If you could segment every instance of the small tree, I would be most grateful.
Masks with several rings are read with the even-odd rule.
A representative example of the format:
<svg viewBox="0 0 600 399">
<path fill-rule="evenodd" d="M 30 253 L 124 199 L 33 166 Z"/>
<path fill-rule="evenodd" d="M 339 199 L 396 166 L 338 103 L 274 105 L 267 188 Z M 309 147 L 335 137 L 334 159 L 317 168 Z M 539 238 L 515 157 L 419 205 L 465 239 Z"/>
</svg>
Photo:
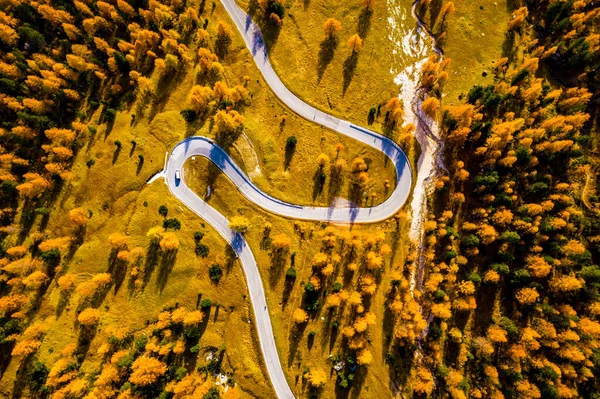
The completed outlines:
<svg viewBox="0 0 600 399">
<path fill-rule="evenodd" d="M 115 249 L 119 249 L 123 248 L 127 246 L 127 237 L 120 233 L 117 232 L 110 234 L 108 238 L 110 245 Z"/>
<path fill-rule="evenodd" d="M 295 268 L 293 267 L 291 267 L 287 269 L 286 274 L 286 278 L 291 280 L 295 280 L 297 276 L 297 273 Z"/>
<path fill-rule="evenodd" d="M 79 314 L 78 319 L 79 323 L 80 323 L 85 326 L 92 326 L 97 324 L 100 318 L 100 313 L 97 309 L 91 308 L 86 308 Z"/>
<path fill-rule="evenodd" d="M 362 3 L 365 9 L 369 11 L 372 11 L 376 3 L 376 0 L 363 0 Z"/>
<path fill-rule="evenodd" d="M 327 164 L 331 163 L 330 162 L 330 158 L 325 154 L 321 153 L 317 158 L 317 163 L 320 169 L 324 168 Z"/>
<path fill-rule="evenodd" d="M 196 255 L 201 256 L 199 257 L 205 258 L 208 256 L 210 249 L 207 245 L 199 242 L 196 243 L 195 251 Z"/>
<path fill-rule="evenodd" d="M 206 309 L 204 308 L 208 308 L 212 306 L 212 303 L 210 299 L 206 298 L 204 299 L 202 299 L 202 301 L 200 303 L 201 308 Z"/>
<path fill-rule="evenodd" d="M 297 138 L 294 136 L 289 136 L 286 141 L 286 150 L 290 150 L 291 151 L 295 149 L 297 144 Z"/>
<path fill-rule="evenodd" d="M 354 34 L 349 38 L 348 42 L 348 46 L 352 51 L 353 55 L 357 53 L 361 50 L 362 46 L 362 40 L 358 34 Z"/>
<path fill-rule="evenodd" d="M 282 233 L 282 234 L 275 235 L 272 240 L 272 245 L 274 249 L 280 251 L 285 252 L 283 251 L 288 251 L 291 245 L 291 238 L 287 235 Z"/>
<path fill-rule="evenodd" d="M 230 219 L 229 228 L 235 232 L 242 234 L 246 233 L 247 232 L 249 227 L 249 223 L 250 223 L 248 219 L 242 216 L 234 216 L 231 220 Z"/>
<path fill-rule="evenodd" d="M 212 281 L 217 282 L 221 279 L 223 273 L 222 270 L 221 266 L 218 264 L 213 264 L 209 269 L 209 276 Z"/>
<path fill-rule="evenodd" d="M 302 324 L 306 323 L 308 319 L 308 315 L 307 314 L 303 309 L 299 308 L 297 308 L 294 312 L 292 317 L 293 317 L 294 322 L 297 324 Z"/>
<path fill-rule="evenodd" d="M 440 108 L 440 103 L 438 99 L 434 97 L 428 97 L 421 105 L 421 109 L 430 117 L 432 118 L 436 118 L 439 110 Z"/>
<path fill-rule="evenodd" d="M 342 29 L 342 25 L 340 21 L 339 21 L 334 18 L 328 18 L 323 25 L 323 29 L 328 39 L 334 39 L 341 30 Z"/>
<path fill-rule="evenodd" d="M 77 227 L 81 227 L 86 224 L 89 219 L 89 212 L 84 209 L 80 207 L 81 208 L 76 208 L 69 211 L 69 216 L 72 223 Z"/>
<path fill-rule="evenodd" d="M 158 212 L 161 216 L 166 217 L 168 213 L 168 209 L 166 205 L 165 206 L 164 204 L 159 206 Z"/>
<path fill-rule="evenodd" d="M 327 379 L 327 375 L 323 370 L 317 369 L 315 370 L 311 370 L 308 374 L 308 381 L 310 385 L 314 388 L 321 388 L 326 383 Z"/>
<path fill-rule="evenodd" d="M 155 382 L 160 377 L 165 374 L 167 370 L 167 366 L 162 362 L 157 359 L 145 356 L 141 356 L 134 361 L 131 367 L 132 371 L 129 380 L 132 383 L 136 385 L 143 386 L 149 385 Z"/>
<path fill-rule="evenodd" d="M 163 228 L 167 229 L 180 230 L 181 228 L 181 223 L 178 219 L 174 218 L 168 218 L 163 221 Z"/>
<path fill-rule="evenodd" d="M 175 233 L 171 232 L 166 232 L 163 236 L 159 244 L 162 250 L 165 251 L 170 251 L 178 249 L 180 243 Z"/>
</svg>

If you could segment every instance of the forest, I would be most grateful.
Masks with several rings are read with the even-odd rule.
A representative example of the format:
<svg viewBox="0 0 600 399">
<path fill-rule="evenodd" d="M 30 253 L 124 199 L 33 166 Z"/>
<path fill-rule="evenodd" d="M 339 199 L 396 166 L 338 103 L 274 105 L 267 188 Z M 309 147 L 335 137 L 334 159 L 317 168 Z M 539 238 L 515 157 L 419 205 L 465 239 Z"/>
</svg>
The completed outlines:
<svg viewBox="0 0 600 399">
<path fill-rule="evenodd" d="M 425 272 L 421 298 L 427 326 L 415 324 L 413 335 L 399 334 L 403 354 L 416 351 L 414 336 L 427 334 L 420 342 L 423 357 L 415 371 L 417 394 L 438 396 L 512 398 L 598 398 L 600 365 L 599 341 L 600 275 L 598 244 L 600 240 L 600 201 L 596 191 L 598 168 L 599 34 L 600 8 L 591 1 L 527 1 L 515 4 L 507 28 L 504 57 L 494 62 L 493 84 L 473 86 L 458 104 L 439 108 L 448 174 L 438 180 L 425 228 L 423 259 Z M 424 81 L 435 83 L 436 65 L 432 59 L 423 67 Z M 405 372 L 407 364 L 398 364 L 398 372 Z"/>
<path fill-rule="evenodd" d="M 303 395 L 348 397 L 381 358 L 391 381 L 385 391 L 407 397 L 496 398 L 600 398 L 600 211 L 598 135 L 600 116 L 600 5 L 591 0 L 510 0 L 501 58 L 495 59 L 486 84 L 473 85 L 451 104 L 445 98 L 449 80 L 460 79 L 449 56 L 434 54 L 421 66 L 419 84 L 423 92 L 421 111 L 440 125 L 444 166 L 429 198 L 420 245 L 402 240 L 410 214 L 404 210 L 372 230 L 260 218 L 261 226 L 249 216 L 232 216 L 229 226 L 263 251 L 259 258 L 273 281 L 270 287 L 291 324 L 284 351 L 298 368 L 287 377 L 308 387 Z M 11 397 L 95 398 L 204 398 L 269 397 L 268 381 L 252 382 L 246 392 L 233 372 L 237 366 L 224 346 L 202 347 L 198 342 L 219 312 L 236 315 L 235 329 L 249 328 L 251 316 L 240 271 L 230 272 L 237 259 L 210 229 L 197 229 L 169 203 L 140 196 L 139 208 L 152 210 L 134 217 L 104 183 L 93 195 L 100 205 L 95 209 L 81 205 L 86 194 L 79 177 L 128 160 L 136 191 L 162 164 L 163 155 L 177 140 L 167 133 L 173 119 L 161 119 L 172 85 L 181 84 L 190 70 L 194 76 L 178 113 L 187 134 L 208 128 L 218 144 L 229 150 L 244 131 L 247 110 L 260 101 L 244 66 L 233 66 L 240 42 L 228 21 L 213 17 L 217 3 L 176 0 L 44 0 L 36 1 L 0 0 L 0 380 L 11 369 L 15 377 L 0 392 Z M 390 189 L 389 171 L 363 156 L 339 157 L 347 148 L 338 143 L 311 155 L 316 162 L 314 201 L 326 184 L 349 187 L 349 199 L 367 205 L 385 197 Z M 107 299 L 122 295 L 145 297 L 151 278 L 161 294 L 184 249 L 190 249 L 192 264 L 201 263 L 209 295 L 195 288 L 191 300 L 155 304 L 135 331 L 110 320 Z M 409 149 L 415 126 L 403 124 L 403 100 L 386 95 L 363 118 Z M 447 33 L 464 1 L 419 0 L 415 9 L 444 53 L 454 38 Z M 38 318 L 52 299 L 58 315 L 72 311 L 75 344 L 42 346 L 52 331 Z M 277 34 L 282 24 L 293 24 L 284 4 L 271 0 L 251 4 L 269 40 L 286 40 Z M 343 94 L 354 80 L 359 52 L 367 52 L 366 30 L 348 36 Z M 89 235 L 102 230 L 101 271 L 83 266 L 78 250 L 95 251 Z M 318 23 L 323 48 L 337 49 L 341 22 L 330 17 Z M 337 350 L 317 367 L 305 366 L 316 336 L 322 342 L 316 346 Z M 114 205 L 142 227 L 126 233 L 123 226 L 109 225 Z M 145 136 L 108 139 L 113 129 L 145 129 L 146 120 L 152 121 Z M 286 133 L 282 152 L 287 168 L 300 141 Z M 211 301 L 227 279 L 236 299 Z M 261 356 L 251 332 L 243 332 L 250 356 Z M 274 129 L 280 132 L 296 122 L 281 111 Z M 245 378 L 260 381 L 263 365 L 256 359 Z M 224 202 L 226 182 L 218 183 L 217 202 L 237 203 L 237 192 Z M 360 15 L 371 15 L 375 0 L 361 3 Z M 296 259 L 303 244 L 308 273 Z M 331 60 L 324 51 L 318 60 L 323 72 Z M 43 361 L 40 348 L 48 349 L 52 361 Z M 214 375 L 223 376 L 225 383 L 217 390 Z M 285 308 L 288 297 L 297 297 L 296 305 Z M 293 357 L 304 340 L 300 358 Z M 356 391 L 365 398 L 373 391 Z M 316 331 L 316 321 L 327 319 Z M 191 189 L 206 192 L 202 184 Z"/>
</svg>

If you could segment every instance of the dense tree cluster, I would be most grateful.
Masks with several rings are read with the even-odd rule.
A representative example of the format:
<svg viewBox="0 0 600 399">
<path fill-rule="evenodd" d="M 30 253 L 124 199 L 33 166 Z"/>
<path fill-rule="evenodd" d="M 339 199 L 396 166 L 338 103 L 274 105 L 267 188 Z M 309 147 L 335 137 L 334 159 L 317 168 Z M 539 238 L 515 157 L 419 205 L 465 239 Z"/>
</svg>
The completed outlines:
<svg viewBox="0 0 600 399">
<path fill-rule="evenodd" d="M 368 366 L 373 360 L 373 355 L 369 346 L 369 336 L 371 328 L 378 322 L 374 312 L 371 308 L 371 298 L 375 295 L 386 260 L 393 250 L 386 242 L 386 236 L 383 231 L 361 234 L 357 232 L 337 229 L 331 225 L 318 232 L 313 238 L 320 240 L 319 252 L 315 253 L 312 261 L 311 276 L 304 283 L 304 296 L 300 307 L 293 311 L 292 318 L 298 330 L 303 330 L 307 322 L 320 313 L 325 316 L 327 323 L 333 326 L 333 337 L 341 336 L 341 344 L 334 358 L 334 364 L 343 359 L 345 367 L 339 368 L 337 372 L 337 382 L 340 387 L 347 388 L 354 377 L 357 366 Z M 318 388 L 327 381 L 322 377 L 322 370 L 312 368 L 306 377 L 311 386 Z M 304 233 L 297 223 L 296 232 L 303 238 Z"/>
<path fill-rule="evenodd" d="M 427 324 L 417 323 L 412 335 L 427 332 L 426 338 L 420 340 L 425 357 L 412 374 L 413 389 L 421 394 L 444 393 L 454 398 L 481 397 L 565 398 L 596 397 L 599 389 L 597 376 L 600 371 L 600 267 L 596 265 L 599 259 L 600 223 L 597 198 L 588 186 L 597 167 L 594 147 L 597 143 L 596 109 L 591 103 L 597 83 L 598 48 L 593 46 L 598 27 L 598 6 L 589 1 L 567 2 L 532 2 L 532 4 L 516 10 L 509 24 L 509 35 L 519 35 L 523 55 L 517 59 L 504 58 L 495 62 L 493 85 L 473 87 L 461 104 L 440 109 L 449 174 L 437 181 L 432 210 L 424 224 L 424 247 L 421 261 L 427 274 L 421 292 L 417 292 Z M 545 80 L 543 68 L 560 60 L 583 72 L 574 82 L 577 86 L 564 86 Z M 540 40 L 529 38 L 527 21 L 533 14 L 546 16 L 536 29 L 547 33 Z M 396 332 L 402 346 L 412 342 Z"/>
<path fill-rule="evenodd" d="M 224 350 L 209 349 L 210 360 L 197 365 L 188 363 L 190 358 L 197 358 L 199 350 L 197 343 L 202 331 L 205 314 L 199 310 L 189 310 L 183 307 L 176 307 L 163 310 L 155 320 L 142 330 L 134 333 L 125 327 L 108 326 L 109 339 L 98 347 L 97 354 L 102 360 L 94 369 L 80 370 L 81 359 L 78 355 L 78 347 L 74 344 L 68 344 L 62 351 L 56 362 L 47 366 L 39 362 L 37 368 L 46 371 L 39 375 L 38 383 L 46 386 L 46 392 L 57 398 L 77 397 L 96 398 L 141 398 L 152 397 L 187 398 L 191 397 L 212 399 L 222 397 L 222 390 L 217 389 L 209 373 L 221 373 Z M 34 347 L 37 339 L 44 333 L 43 327 L 37 324 L 29 327 L 23 335 L 24 338 L 16 349 L 19 355 L 24 355 Z M 229 388 L 223 397 L 228 398 L 238 398 L 239 394 L 232 379 L 228 379 Z"/>
<path fill-rule="evenodd" d="M 591 93 L 597 93 L 600 88 L 600 78 L 598 72 L 600 65 L 600 6 L 595 2 L 590 0 L 568 1 L 560 1 L 554 0 L 541 2 L 528 0 L 523 7 L 515 11 L 514 16 L 509 25 L 511 31 L 519 32 L 523 30 L 524 21 L 530 22 L 537 34 L 536 37 L 540 45 L 538 49 L 540 56 L 546 60 L 553 74 L 569 85 L 586 86 Z"/>
<path fill-rule="evenodd" d="M 49 232 L 28 230 L 36 218 L 47 220 L 59 192 L 71 178 L 71 164 L 78 151 L 86 144 L 94 141 L 100 124 L 109 132 L 118 111 L 133 110 L 132 124 L 140 120 L 155 105 L 163 100 L 165 88 L 189 69 L 194 68 L 194 84 L 189 95 L 189 108 L 181 113 L 189 123 L 214 117 L 214 133 L 225 145 L 242 130 L 243 116 L 238 112 L 249 96 L 244 84 L 228 86 L 224 81 L 222 60 L 232 42 L 232 28 L 222 21 L 208 28 L 208 20 L 199 20 L 205 6 L 181 1 L 76 1 L 4 2 L 0 14 L 0 203 L 0 239 L 3 243 L 0 252 L 0 351 L 22 357 L 29 364 L 45 334 L 27 327 L 38 309 L 40 299 L 54 283 L 60 295 L 59 308 L 67 307 L 74 295 L 77 300 L 77 322 L 82 332 L 91 335 L 102 322 L 101 304 L 111 286 L 117 289 L 129 275 L 130 292 L 143 290 L 157 264 L 166 269 L 158 272 L 165 274 L 174 263 L 180 241 L 176 231 L 182 226 L 178 219 L 166 218 L 163 225 L 148 230 L 149 247 L 132 246 L 129 236 L 119 233 L 110 234 L 105 244 L 111 249 L 108 271 L 85 277 L 67 272 L 65 265 L 85 239 L 86 224 L 94 215 L 82 206 L 71 209 L 63 225 L 72 227 L 70 235 L 62 237 L 51 236 Z M 197 240 L 196 252 L 204 258 L 208 253 L 208 247 Z M 165 206 L 160 212 L 166 217 L 168 210 Z M 122 144 L 118 140 L 114 142 L 119 150 Z"/>
</svg>

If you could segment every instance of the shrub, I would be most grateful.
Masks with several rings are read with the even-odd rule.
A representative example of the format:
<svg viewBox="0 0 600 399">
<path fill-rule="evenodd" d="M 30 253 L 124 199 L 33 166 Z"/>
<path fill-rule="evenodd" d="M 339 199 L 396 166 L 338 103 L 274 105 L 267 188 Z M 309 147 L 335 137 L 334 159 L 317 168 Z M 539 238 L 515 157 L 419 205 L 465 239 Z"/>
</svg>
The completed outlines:
<svg viewBox="0 0 600 399">
<path fill-rule="evenodd" d="M 520 241 L 521 238 L 519 234 L 515 232 L 510 231 L 506 231 L 500 236 L 501 240 L 509 243 L 514 244 Z"/>
<path fill-rule="evenodd" d="M 199 257 L 205 258 L 208 256 L 209 252 L 209 247 L 206 245 L 202 243 L 197 242 L 196 245 L 195 251 L 196 255 L 201 256 Z"/>
<path fill-rule="evenodd" d="M 462 245 L 466 248 L 472 248 L 478 246 L 480 242 L 480 239 L 475 235 L 471 234 L 464 237 L 461 241 Z"/>
<path fill-rule="evenodd" d="M 199 231 L 195 231 L 193 235 L 195 240 L 198 241 L 202 240 L 203 236 L 204 238 L 204 233 Z"/>
<path fill-rule="evenodd" d="M 190 109 L 185 109 L 180 112 L 180 113 L 186 122 L 190 123 L 196 120 L 197 116 L 196 112 L 194 110 Z"/>
<path fill-rule="evenodd" d="M 212 281 L 218 282 L 221 278 L 223 273 L 222 270 L 221 266 L 218 264 L 213 264 L 209 269 L 209 276 Z"/>
<path fill-rule="evenodd" d="M 296 279 L 297 275 L 296 269 L 293 267 L 291 267 L 287 269 L 286 274 L 286 278 L 292 280 Z"/>
<path fill-rule="evenodd" d="M 112 109 L 113 108 L 108 108 L 106 111 L 105 116 L 106 120 L 110 122 L 113 122 L 116 118 L 116 110 Z"/>
<path fill-rule="evenodd" d="M 167 218 L 169 219 L 165 219 L 163 223 L 163 228 L 167 229 L 180 230 L 181 228 L 181 223 L 178 219 L 174 218 Z"/>
<path fill-rule="evenodd" d="M 476 285 L 478 285 L 480 284 L 482 280 L 481 276 L 477 273 L 476 272 L 472 272 L 468 275 L 468 279 Z"/>
<path fill-rule="evenodd" d="M 504 275 L 508 275 L 510 271 L 510 269 L 508 265 L 501 263 L 491 264 L 491 269 L 495 271 L 500 274 Z"/>
<path fill-rule="evenodd" d="M 200 305 L 203 308 L 208 308 L 212 306 L 212 303 L 210 299 L 206 298 L 201 300 Z"/>
<path fill-rule="evenodd" d="M 47 262 L 50 262 L 55 261 L 60 259 L 60 253 L 58 249 L 54 248 L 47 251 L 42 252 L 40 256 L 41 259 Z"/>
<path fill-rule="evenodd" d="M 168 209 L 166 205 L 165 206 L 164 204 L 159 206 L 158 212 L 161 216 L 166 217 L 168 213 Z"/>
</svg>

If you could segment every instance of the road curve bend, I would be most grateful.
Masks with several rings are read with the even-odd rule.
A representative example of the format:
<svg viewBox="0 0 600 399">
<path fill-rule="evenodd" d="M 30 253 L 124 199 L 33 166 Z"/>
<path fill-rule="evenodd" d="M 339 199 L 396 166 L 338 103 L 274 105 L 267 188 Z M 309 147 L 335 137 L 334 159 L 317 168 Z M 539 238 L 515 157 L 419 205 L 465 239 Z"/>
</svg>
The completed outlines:
<svg viewBox="0 0 600 399">
<path fill-rule="evenodd" d="M 232 0 L 221 0 L 221 1 L 243 38 L 256 64 L 270 88 L 281 101 L 294 112 L 308 120 L 314 122 L 372 147 L 384 153 L 394 164 L 396 171 L 396 188 L 389 198 L 383 203 L 375 207 L 367 208 L 355 208 L 356 216 L 356 222 L 375 222 L 388 218 L 400 209 L 408 198 L 412 183 L 411 168 L 407 157 L 401 148 L 394 142 L 388 138 L 372 131 L 355 125 L 347 121 L 339 119 L 315 108 L 306 103 L 290 91 L 283 83 L 274 70 L 269 60 L 267 48 L 260 29 L 246 13 Z M 302 218 L 314 220 L 334 220 L 321 217 L 317 218 Z M 351 222 L 346 211 L 346 222 Z M 344 221 L 344 216 L 340 215 L 339 221 Z"/>
<path fill-rule="evenodd" d="M 233 183 L 240 192 L 251 202 L 274 214 L 295 219 L 325 221 L 340 223 L 366 223 L 384 220 L 394 215 L 407 198 L 407 193 L 398 181 L 395 189 L 386 201 L 377 206 L 364 208 L 360 207 L 318 207 L 297 205 L 288 203 L 270 196 L 257 187 L 224 150 L 207 137 L 195 136 L 186 139 L 176 145 L 169 156 L 165 174 L 167 181 L 175 183 L 175 171 L 180 170 L 183 176 L 172 189 L 174 195 L 178 196 L 178 191 L 185 186 L 183 171 L 184 162 L 189 158 L 196 156 L 205 157 L 214 163 Z M 399 156 L 392 161 L 396 167 L 396 177 L 408 166 L 403 157 Z"/>
<path fill-rule="evenodd" d="M 194 137 L 183 140 L 172 150 L 162 174 L 171 193 L 201 218 L 205 220 L 228 241 L 238 256 L 245 273 L 256 322 L 259 341 L 265 364 L 276 395 L 281 399 L 292 399 L 294 395 L 286 379 L 278 354 L 265 296 L 265 292 L 258 266 L 252 252 L 243 236 L 231 230 L 227 219 L 193 192 L 185 183 L 183 178 L 175 179 L 175 170 L 183 171 L 184 160 L 192 156 L 204 156 L 216 164 L 231 180 L 247 199 L 271 212 L 291 218 L 352 223 L 376 222 L 388 218 L 397 212 L 406 201 L 410 193 L 412 178 L 410 164 L 404 152 L 391 140 L 376 133 L 329 115 L 305 103 L 286 88 L 274 71 L 269 61 L 266 47 L 260 30 L 246 13 L 236 5 L 234 0 L 221 0 L 242 36 L 265 80 L 280 100 L 293 111 L 305 118 L 377 149 L 390 158 L 396 168 L 396 187 L 388 199 L 378 206 L 367 208 L 356 207 L 350 208 L 307 207 L 286 203 L 269 196 L 258 189 L 224 151 L 210 140 L 202 137 Z"/>
</svg>

